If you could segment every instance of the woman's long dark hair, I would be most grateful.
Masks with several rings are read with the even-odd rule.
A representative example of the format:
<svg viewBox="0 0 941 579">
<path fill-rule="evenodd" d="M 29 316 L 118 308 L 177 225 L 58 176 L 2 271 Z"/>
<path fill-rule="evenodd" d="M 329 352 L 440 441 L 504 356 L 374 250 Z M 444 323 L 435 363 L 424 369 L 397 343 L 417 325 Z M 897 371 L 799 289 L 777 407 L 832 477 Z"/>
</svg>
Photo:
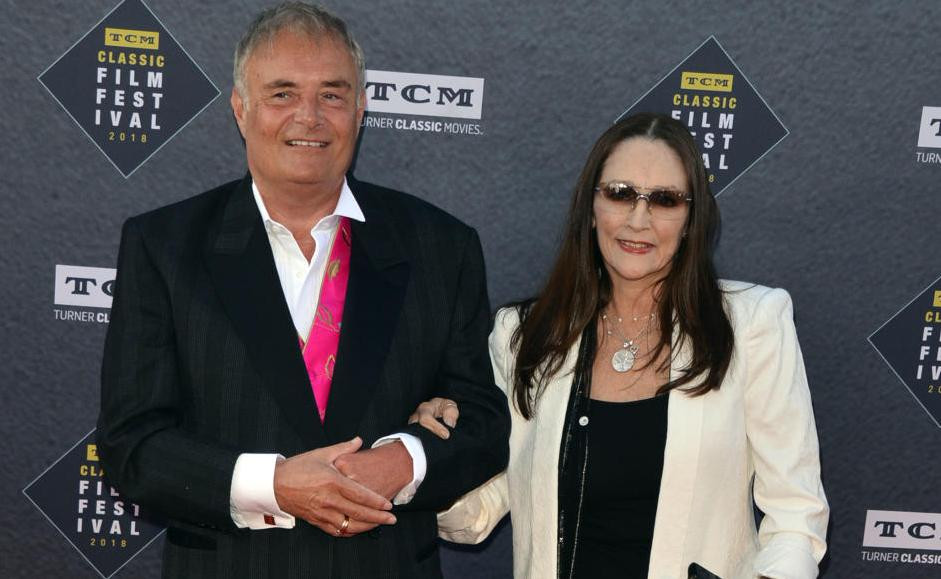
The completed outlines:
<svg viewBox="0 0 941 579">
<path fill-rule="evenodd" d="M 718 207 L 711 192 L 701 154 L 684 124 L 665 115 L 642 113 L 620 120 L 601 135 L 589 155 L 576 186 L 561 247 L 546 284 L 534 300 L 521 307 L 521 322 L 512 338 L 516 361 L 513 378 L 513 397 L 520 412 L 527 419 L 532 417 L 536 400 L 554 375 L 559 371 L 570 349 L 587 328 L 595 328 L 594 322 L 612 298 L 612 283 L 604 264 L 592 224 L 594 193 L 605 162 L 615 147 L 627 139 L 639 137 L 662 141 L 677 153 L 685 168 L 691 198 L 685 236 L 681 240 L 669 271 L 657 289 L 658 309 L 661 336 L 650 358 L 656 361 L 666 348 L 680 349 L 689 340 L 693 356 L 679 378 L 661 386 L 658 394 L 687 385 L 697 376 L 705 375 L 701 383 L 685 390 L 692 395 L 701 395 L 719 387 L 731 361 L 734 340 L 732 328 L 725 311 L 712 256 L 719 229 Z M 657 370 L 663 371 L 670 366 L 669 356 Z M 677 341 L 671 344 L 671 329 L 676 329 Z"/>
</svg>

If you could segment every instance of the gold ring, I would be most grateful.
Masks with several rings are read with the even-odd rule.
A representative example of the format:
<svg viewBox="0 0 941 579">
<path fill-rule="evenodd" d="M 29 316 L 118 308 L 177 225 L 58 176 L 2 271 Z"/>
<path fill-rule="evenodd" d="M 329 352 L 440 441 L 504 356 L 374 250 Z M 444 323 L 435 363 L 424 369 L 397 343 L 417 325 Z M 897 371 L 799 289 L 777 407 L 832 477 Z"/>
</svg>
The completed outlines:
<svg viewBox="0 0 941 579">
<path fill-rule="evenodd" d="M 340 527 L 336 529 L 336 535 L 339 536 L 343 535 L 350 523 L 350 518 L 348 515 L 344 515 L 344 519 Z"/>
</svg>

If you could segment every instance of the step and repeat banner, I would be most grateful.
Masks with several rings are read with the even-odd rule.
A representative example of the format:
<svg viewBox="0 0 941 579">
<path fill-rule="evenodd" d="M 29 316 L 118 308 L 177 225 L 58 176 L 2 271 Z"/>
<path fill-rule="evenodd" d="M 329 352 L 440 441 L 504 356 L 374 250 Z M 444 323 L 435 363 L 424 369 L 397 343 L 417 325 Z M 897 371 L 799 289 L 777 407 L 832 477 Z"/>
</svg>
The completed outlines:
<svg viewBox="0 0 941 579">
<path fill-rule="evenodd" d="M 718 260 L 721 275 L 790 290 L 815 406 L 825 485 L 833 510 L 823 577 L 941 578 L 941 255 L 938 251 L 941 209 L 941 4 L 906 2 L 796 4 L 592 1 L 508 3 L 486 0 L 457 3 L 366 0 L 328 5 L 348 21 L 367 54 L 367 108 L 355 170 L 356 177 L 420 195 L 478 228 L 485 250 L 493 305 L 531 295 L 548 271 L 576 178 L 595 138 L 623 114 L 662 111 L 687 124 L 700 146 L 724 217 Z M 233 47 L 252 16 L 265 2 L 93 1 L 8 4 L 0 28 L 0 78 L 2 278 L 6 296 L 2 328 L 3 444 L 0 577 L 159 577 L 162 521 L 106 484 L 94 444 L 101 351 L 109 317 L 120 226 L 131 215 L 182 199 L 245 174 L 244 154 L 228 102 Z M 442 546 L 447 578 L 510 577 L 510 523 L 506 521 L 492 538 L 478 547 Z"/>
</svg>

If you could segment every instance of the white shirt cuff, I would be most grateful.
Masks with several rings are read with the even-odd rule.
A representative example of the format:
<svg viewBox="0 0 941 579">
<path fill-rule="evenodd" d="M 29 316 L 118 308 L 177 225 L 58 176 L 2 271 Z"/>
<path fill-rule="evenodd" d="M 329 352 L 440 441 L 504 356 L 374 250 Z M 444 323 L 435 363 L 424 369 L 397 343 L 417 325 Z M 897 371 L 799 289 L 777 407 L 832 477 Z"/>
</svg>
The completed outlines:
<svg viewBox="0 0 941 579">
<path fill-rule="evenodd" d="M 399 440 L 402 442 L 411 457 L 413 466 L 413 478 L 411 482 L 401 489 L 399 493 L 393 498 L 393 504 L 398 505 L 406 504 L 411 501 L 418 489 L 426 474 L 427 464 L 426 458 L 421 440 L 413 435 L 405 433 L 397 433 L 380 438 L 371 446 L 374 448 Z"/>
<path fill-rule="evenodd" d="M 295 517 L 281 510 L 277 502 L 274 491 L 274 473 L 277 462 L 284 459 L 283 455 L 271 454 L 242 453 L 235 463 L 230 491 L 230 515 L 237 527 L 255 530 L 274 528 L 293 528 L 295 524 Z"/>
</svg>

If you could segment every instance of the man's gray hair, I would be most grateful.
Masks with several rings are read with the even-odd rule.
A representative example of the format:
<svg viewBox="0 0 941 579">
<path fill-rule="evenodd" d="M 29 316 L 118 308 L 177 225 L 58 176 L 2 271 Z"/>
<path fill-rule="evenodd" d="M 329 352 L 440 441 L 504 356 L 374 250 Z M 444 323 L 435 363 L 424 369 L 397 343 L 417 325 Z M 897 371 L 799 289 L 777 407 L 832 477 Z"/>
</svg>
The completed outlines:
<svg viewBox="0 0 941 579">
<path fill-rule="evenodd" d="M 323 7 L 302 2 L 292 1 L 264 10 L 256 16 L 236 46 L 234 55 L 233 78 L 236 89 L 243 99 L 247 97 L 245 82 L 245 63 L 262 42 L 271 42 L 282 31 L 287 30 L 316 39 L 330 37 L 344 45 L 348 50 L 357 72 L 357 93 L 363 90 L 365 85 L 365 59 L 362 49 L 353 37 L 344 21 Z"/>
</svg>

